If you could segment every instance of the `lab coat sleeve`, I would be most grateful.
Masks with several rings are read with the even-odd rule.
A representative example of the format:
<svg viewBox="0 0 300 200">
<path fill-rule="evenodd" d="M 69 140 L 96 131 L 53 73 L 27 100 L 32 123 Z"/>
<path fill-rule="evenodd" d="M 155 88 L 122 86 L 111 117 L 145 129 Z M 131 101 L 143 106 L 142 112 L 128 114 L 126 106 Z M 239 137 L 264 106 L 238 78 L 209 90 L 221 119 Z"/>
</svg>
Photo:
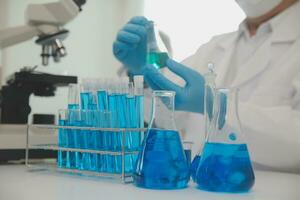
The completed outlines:
<svg viewBox="0 0 300 200">
<path fill-rule="evenodd" d="M 300 75 L 293 81 L 293 85 L 295 93 L 290 104 L 271 107 L 265 107 L 249 102 L 239 104 L 239 111 L 242 127 L 248 142 L 253 161 L 264 166 L 271 166 L 275 170 L 285 169 L 287 171 L 300 173 L 300 97 Z"/>
</svg>

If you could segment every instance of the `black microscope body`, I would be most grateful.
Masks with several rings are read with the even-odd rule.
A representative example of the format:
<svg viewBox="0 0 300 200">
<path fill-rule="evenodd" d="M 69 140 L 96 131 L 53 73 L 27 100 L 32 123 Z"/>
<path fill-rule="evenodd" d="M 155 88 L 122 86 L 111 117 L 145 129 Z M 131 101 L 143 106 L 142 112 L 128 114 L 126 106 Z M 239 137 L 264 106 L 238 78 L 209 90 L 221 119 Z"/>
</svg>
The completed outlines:
<svg viewBox="0 0 300 200">
<path fill-rule="evenodd" d="M 55 96 L 55 92 L 57 87 L 61 87 L 66 86 L 71 83 L 77 83 L 77 76 L 68 76 L 56 75 L 38 72 L 30 70 L 23 70 L 15 73 L 8 79 L 7 84 L 3 86 L 0 92 L 0 98 L 1 118 L 0 122 L 3 124 L 28 124 L 28 117 L 31 111 L 29 103 L 29 98 L 31 94 L 36 96 L 47 97 Z"/>
</svg>

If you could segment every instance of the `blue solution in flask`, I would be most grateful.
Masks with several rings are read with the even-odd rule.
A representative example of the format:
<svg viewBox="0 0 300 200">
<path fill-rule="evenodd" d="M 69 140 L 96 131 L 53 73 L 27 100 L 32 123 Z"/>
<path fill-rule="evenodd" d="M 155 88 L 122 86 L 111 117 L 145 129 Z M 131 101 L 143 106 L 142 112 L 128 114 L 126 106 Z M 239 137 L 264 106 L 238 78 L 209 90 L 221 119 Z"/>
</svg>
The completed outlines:
<svg viewBox="0 0 300 200">
<path fill-rule="evenodd" d="M 248 151 L 246 144 L 237 144 L 215 143 L 206 143 L 204 147 L 203 153 L 201 157 L 200 163 L 196 175 L 196 181 L 200 189 L 212 191 L 223 192 L 245 192 L 249 190 L 254 184 L 255 179 Z"/>
<path fill-rule="evenodd" d="M 201 157 L 200 155 L 196 155 L 193 160 L 191 164 L 190 169 L 191 176 L 194 182 L 196 181 L 196 174 L 200 161 Z"/>
<path fill-rule="evenodd" d="M 141 151 L 139 152 L 135 171 L 133 175 L 135 185 L 139 187 L 154 189 L 178 189 L 186 187 L 189 180 L 190 179 L 189 168 L 180 137 L 175 125 L 174 116 L 174 109 L 175 105 L 174 101 L 175 93 L 171 91 L 154 91 L 152 95 L 152 115 L 148 131 L 144 139 Z"/>
<path fill-rule="evenodd" d="M 186 187 L 190 177 L 189 172 L 189 168 L 181 142 L 178 131 L 166 130 L 150 129 L 147 134 L 143 152 L 144 153 L 140 154 L 138 160 L 140 161 L 140 156 L 143 156 L 143 163 L 138 163 L 136 171 L 134 174 L 134 181 L 136 186 L 147 188 L 158 189 L 177 189 Z"/>
<path fill-rule="evenodd" d="M 188 165 L 191 165 L 191 150 L 189 149 L 185 149 L 184 151 Z"/>
</svg>

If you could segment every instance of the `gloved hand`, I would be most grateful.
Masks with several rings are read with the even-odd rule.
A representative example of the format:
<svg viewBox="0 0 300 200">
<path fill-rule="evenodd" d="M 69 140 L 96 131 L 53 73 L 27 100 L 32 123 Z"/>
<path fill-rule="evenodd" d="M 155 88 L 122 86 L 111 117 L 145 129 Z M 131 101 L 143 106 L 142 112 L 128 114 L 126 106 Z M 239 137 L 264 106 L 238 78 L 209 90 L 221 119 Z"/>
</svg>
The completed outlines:
<svg viewBox="0 0 300 200">
<path fill-rule="evenodd" d="M 130 72 L 135 75 L 137 74 L 141 74 L 142 67 L 146 65 L 147 47 L 147 26 L 149 22 L 145 17 L 134 17 L 118 32 L 116 40 L 113 44 L 113 52 L 114 56 L 128 68 Z"/>
<path fill-rule="evenodd" d="M 152 89 L 157 90 L 170 90 L 176 92 L 175 99 L 175 109 L 179 110 L 202 113 L 203 115 L 204 109 L 204 89 L 205 81 L 202 75 L 195 71 L 181 64 L 174 61 L 175 60 L 168 59 L 166 63 L 167 67 L 173 72 L 185 80 L 186 83 L 184 87 L 180 87 L 168 79 L 162 74 L 154 67 L 150 65 L 148 65 L 144 68 L 143 73 L 146 81 Z"/>
</svg>

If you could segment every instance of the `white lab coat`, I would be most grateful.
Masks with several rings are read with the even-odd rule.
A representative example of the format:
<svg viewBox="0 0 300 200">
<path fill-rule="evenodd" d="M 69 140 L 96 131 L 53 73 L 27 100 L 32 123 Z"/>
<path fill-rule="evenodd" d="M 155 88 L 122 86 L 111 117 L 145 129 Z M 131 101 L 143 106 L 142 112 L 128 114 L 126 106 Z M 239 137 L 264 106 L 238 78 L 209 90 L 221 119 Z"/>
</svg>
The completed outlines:
<svg viewBox="0 0 300 200">
<path fill-rule="evenodd" d="M 256 163 L 269 169 L 287 171 L 300 172 L 300 25 L 299 21 L 300 17 L 300 2 L 289 15 L 272 34 L 258 49 L 247 63 L 240 69 L 230 87 L 240 87 L 239 101 L 239 111 L 242 127 L 246 136 L 252 160 Z M 218 87 L 222 87 L 225 79 L 226 73 L 230 67 L 230 63 L 235 49 L 238 33 L 235 32 L 214 37 L 211 41 L 204 45 L 193 55 L 185 60 L 184 64 L 196 70 L 202 74 L 206 72 L 208 63 L 213 62 L 216 67 L 217 78 L 216 83 Z M 186 132 L 186 137 L 193 140 L 197 144 L 193 150 L 198 149 L 204 141 L 204 137 L 203 116 L 190 113 L 178 113 L 178 128 L 182 131 Z M 274 51 L 282 51 L 278 62 L 274 63 L 270 63 Z"/>
</svg>

